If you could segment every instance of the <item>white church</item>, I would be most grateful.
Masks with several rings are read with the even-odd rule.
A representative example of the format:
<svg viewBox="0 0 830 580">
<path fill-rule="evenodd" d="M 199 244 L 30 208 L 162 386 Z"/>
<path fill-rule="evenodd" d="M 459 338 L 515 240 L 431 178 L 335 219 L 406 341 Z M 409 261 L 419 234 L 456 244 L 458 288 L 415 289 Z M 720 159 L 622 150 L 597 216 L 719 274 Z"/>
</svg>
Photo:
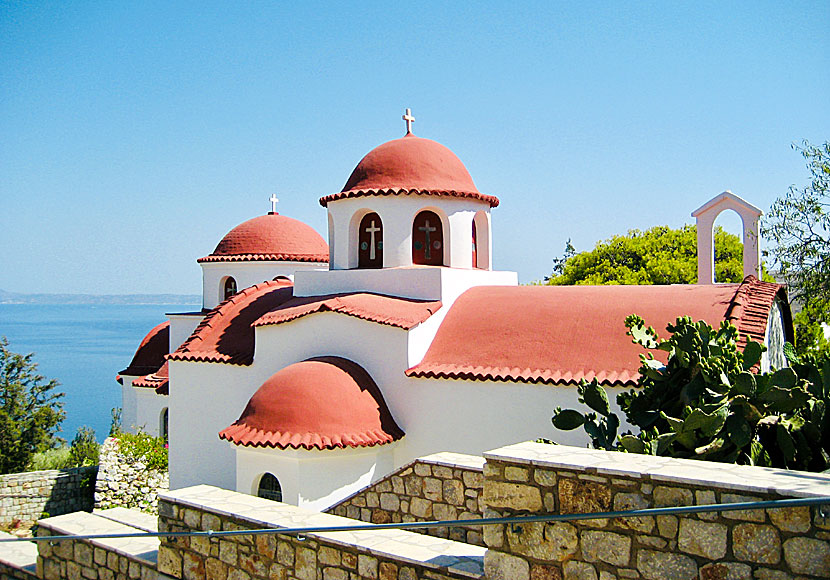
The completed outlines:
<svg viewBox="0 0 830 580">
<path fill-rule="evenodd" d="M 747 337 L 768 345 L 761 367 L 784 366 L 783 343 L 794 338 L 791 315 L 784 286 L 759 281 L 758 209 L 726 191 L 693 213 L 699 228 L 699 285 L 644 286 L 518 286 L 516 272 L 492 270 L 491 211 L 500 204 L 497 197 L 480 193 L 462 162 L 442 144 L 413 135 L 407 109 L 405 136 L 377 146 L 358 163 L 341 192 L 319 198 L 328 215 L 328 243 L 308 225 L 277 213 L 273 195 L 271 211 L 232 228 L 211 254 L 198 260 L 203 272 L 202 311 L 171 314 L 145 337 L 128 368 L 121 372 L 124 427 L 168 436 L 171 489 L 203 483 L 319 510 L 324 509 L 416 458 L 443 450 L 471 454 L 543 436 L 584 447 L 582 432 L 556 432 L 549 423 L 554 407 L 578 407 L 576 388 L 580 380 L 596 378 L 613 393 L 636 385 L 640 350 L 625 333 L 624 318 L 636 312 L 660 332 L 680 314 L 716 324 L 729 319 Z M 713 284 L 712 228 L 716 217 L 727 208 L 738 212 L 744 223 L 744 275 L 742 284 Z"/>
</svg>

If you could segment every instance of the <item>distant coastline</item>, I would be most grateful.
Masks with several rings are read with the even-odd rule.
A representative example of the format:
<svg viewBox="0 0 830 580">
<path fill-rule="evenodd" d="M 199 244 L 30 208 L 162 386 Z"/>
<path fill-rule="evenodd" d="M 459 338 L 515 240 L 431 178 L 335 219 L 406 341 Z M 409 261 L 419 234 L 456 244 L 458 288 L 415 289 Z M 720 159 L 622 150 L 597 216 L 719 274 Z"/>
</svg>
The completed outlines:
<svg viewBox="0 0 830 580">
<path fill-rule="evenodd" d="M 61 304 L 84 305 L 153 305 L 157 304 L 196 305 L 201 304 L 201 295 L 159 294 L 95 295 L 91 294 L 27 294 L 7 292 L 0 289 L 0 304 Z"/>
</svg>

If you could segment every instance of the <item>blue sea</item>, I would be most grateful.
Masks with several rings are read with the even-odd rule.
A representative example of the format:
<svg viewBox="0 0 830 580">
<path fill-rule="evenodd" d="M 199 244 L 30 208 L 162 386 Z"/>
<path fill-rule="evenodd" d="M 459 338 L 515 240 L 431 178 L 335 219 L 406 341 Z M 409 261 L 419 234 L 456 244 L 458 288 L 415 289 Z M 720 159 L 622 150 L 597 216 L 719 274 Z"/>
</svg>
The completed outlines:
<svg viewBox="0 0 830 580">
<path fill-rule="evenodd" d="M 64 408 L 66 415 L 60 436 L 70 442 L 79 426 L 93 427 L 100 442 L 107 436 L 111 421 L 111 408 L 121 407 L 121 387 L 115 380 L 116 373 L 128 366 L 140 342 L 150 329 L 166 319 L 165 312 L 188 312 L 188 305 L 91 305 L 63 304 L 0 304 L 0 336 L 8 337 L 10 350 L 22 354 L 35 353 L 34 361 L 39 364 L 38 373 L 49 379 L 57 379 L 61 384 L 58 390 L 64 392 Z"/>
</svg>

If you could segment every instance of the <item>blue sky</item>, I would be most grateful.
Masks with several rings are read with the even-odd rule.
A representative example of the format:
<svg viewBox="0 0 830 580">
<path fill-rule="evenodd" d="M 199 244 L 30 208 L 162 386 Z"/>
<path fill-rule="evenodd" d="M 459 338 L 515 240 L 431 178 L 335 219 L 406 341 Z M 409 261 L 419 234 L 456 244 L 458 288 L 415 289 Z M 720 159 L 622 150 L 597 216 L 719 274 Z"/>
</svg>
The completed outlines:
<svg viewBox="0 0 830 580">
<path fill-rule="evenodd" d="M 207 254 L 230 228 L 269 209 L 267 198 L 276 192 L 281 213 L 303 220 L 324 234 L 326 218 L 317 198 L 340 190 L 355 164 L 373 147 L 404 134 L 403 109 L 413 108 L 415 134 L 444 143 L 462 159 L 482 192 L 499 196 L 503 204 L 493 211 L 495 267 L 518 271 L 522 282 L 543 277 L 569 237 L 580 251 L 627 229 L 691 223 L 690 212 L 726 188 L 764 209 L 791 184 L 807 182 L 803 160 L 789 145 L 804 139 L 820 143 L 830 138 L 830 2 L 745 2 L 333 3 L 0 2 L 0 288 L 16 292 L 197 293 L 201 272 L 194 259 Z M 737 232 L 737 219 L 722 218 L 722 224 Z"/>
</svg>

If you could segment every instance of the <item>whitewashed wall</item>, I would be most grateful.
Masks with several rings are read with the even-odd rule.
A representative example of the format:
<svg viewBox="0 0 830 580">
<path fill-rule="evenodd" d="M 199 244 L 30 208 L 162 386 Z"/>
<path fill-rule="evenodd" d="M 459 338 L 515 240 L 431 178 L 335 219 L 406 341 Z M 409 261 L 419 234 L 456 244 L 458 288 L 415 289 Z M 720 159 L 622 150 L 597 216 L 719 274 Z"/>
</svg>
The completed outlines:
<svg viewBox="0 0 830 580">
<path fill-rule="evenodd" d="M 200 264 L 203 271 L 203 308 L 212 309 L 224 300 L 224 281 L 226 277 L 231 276 L 236 280 L 238 291 L 258 283 L 273 279 L 278 276 L 283 276 L 293 279 L 295 272 L 302 271 L 328 268 L 328 263 L 311 263 L 284 261 L 249 261 L 245 262 L 204 262 Z"/>
<path fill-rule="evenodd" d="M 132 381 L 139 377 L 129 376 L 122 376 L 123 382 L 122 389 L 122 414 L 121 418 L 122 428 L 125 432 L 136 433 L 140 431 L 155 436 L 160 436 L 161 416 L 163 409 L 168 407 L 168 397 L 156 393 L 154 389 L 141 387 L 132 387 Z"/>
</svg>

